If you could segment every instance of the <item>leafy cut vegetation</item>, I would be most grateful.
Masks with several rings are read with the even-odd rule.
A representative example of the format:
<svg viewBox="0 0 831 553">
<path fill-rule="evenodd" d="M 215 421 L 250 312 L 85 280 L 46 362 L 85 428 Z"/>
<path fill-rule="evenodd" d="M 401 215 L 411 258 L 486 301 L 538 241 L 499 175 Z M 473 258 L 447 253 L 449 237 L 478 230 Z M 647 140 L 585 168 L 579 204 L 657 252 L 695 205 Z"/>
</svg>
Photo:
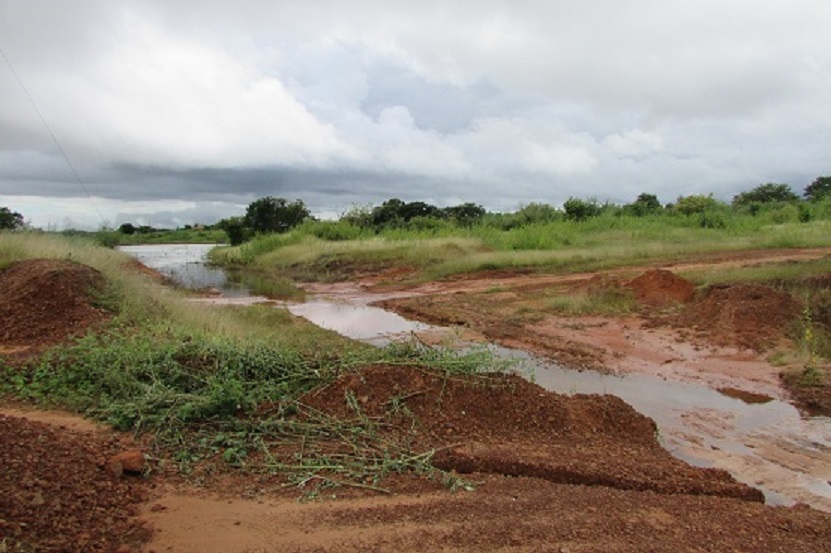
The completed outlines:
<svg viewBox="0 0 831 553">
<path fill-rule="evenodd" d="M 415 365 L 435 368 L 448 374 L 473 373 L 494 368 L 484 354 L 459 355 L 403 345 L 380 350 L 357 344 L 291 316 L 287 311 L 264 306 L 217 308 L 194 304 L 130 268 L 130 258 L 85 239 L 33 234 L 0 234 L 0 268 L 26 258 L 52 258 L 70 260 L 90 265 L 104 274 L 110 287 L 96 303 L 108 306 L 114 315 L 104 329 L 56 348 L 24 367 L 0 366 L 0 392 L 27 400 L 68 407 L 111 423 L 120 429 L 152 434 L 161 453 L 172 458 L 186 471 L 197 460 L 211 459 L 250 470 L 283 472 L 297 485 L 312 480 L 321 485 L 342 484 L 372 486 L 390 471 L 416 470 L 441 475 L 430 463 L 432 453 L 379 442 L 375 432 L 377 421 L 358 415 L 349 425 L 310 411 L 302 405 L 301 395 L 347 371 L 371 364 Z M 289 462 L 275 453 L 291 443 L 296 454 Z M 331 449 L 346 436 L 355 447 L 349 452 Z"/>
</svg>

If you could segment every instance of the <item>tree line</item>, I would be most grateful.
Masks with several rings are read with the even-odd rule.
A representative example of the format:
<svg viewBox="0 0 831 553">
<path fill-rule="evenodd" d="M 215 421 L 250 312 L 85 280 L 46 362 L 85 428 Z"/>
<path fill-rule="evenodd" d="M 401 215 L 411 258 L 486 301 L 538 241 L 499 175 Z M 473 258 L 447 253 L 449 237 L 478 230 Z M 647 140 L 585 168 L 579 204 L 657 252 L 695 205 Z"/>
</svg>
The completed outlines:
<svg viewBox="0 0 831 553">
<path fill-rule="evenodd" d="M 443 208 L 420 201 L 406 202 L 397 198 L 387 200 L 377 206 L 353 207 L 340 217 L 339 222 L 378 232 L 391 228 L 426 228 L 436 221 L 450 222 L 459 226 L 470 226 L 487 221 L 504 230 L 523 225 L 561 219 L 581 221 L 607 213 L 622 216 L 642 217 L 662 213 L 699 217 L 700 225 L 706 227 L 723 227 L 723 215 L 731 210 L 752 215 L 777 206 L 791 205 L 798 209 L 799 220 L 808 221 L 811 215 L 803 203 L 831 199 L 831 176 L 821 176 L 805 188 L 802 200 L 787 184 L 767 183 L 736 195 L 729 205 L 714 198 L 712 194 L 680 196 L 674 203 L 661 204 L 656 195 L 642 192 L 633 202 L 622 205 L 572 197 L 565 201 L 561 209 L 544 203 L 532 203 L 521 207 L 514 213 L 489 213 L 480 205 L 470 202 Z M 286 232 L 313 218 L 302 200 L 289 201 L 285 199 L 267 196 L 249 204 L 244 215 L 224 219 L 214 226 L 225 230 L 232 245 L 240 244 L 258 234 L 279 233 Z"/>
<path fill-rule="evenodd" d="M 420 201 L 406 202 L 396 198 L 389 199 L 377 206 L 354 207 L 342 215 L 339 221 L 353 226 L 378 232 L 391 228 L 428 228 L 435 222 L 448 222 L 459 226 L 468 227 L 485 221 L 504 230 L 528 224 L 558 220 L 582 221 L 605 214 L 640 217 L 663 213 L 698 217 L 702 227 L 723 227 L 723 218 L 730 210 L 752 215 L 780 206 L 794 206 L 801 221 L 810 220 L 810 212 L 805 204 L 831 201 L 831 176 L 820 176 L 806 187 L 801 199 L 788 184 L 766 183 L 734 196 L 730 205 L 715 199 L 712 194 L 680 196 L 674 203 L 662 204 L 655 194 L 642 193 L 631 203 L 621 205 L 589 199 L 570 197 L 560 208 L 544 203 L 532 203 L 522 206 L 515 213 L 489 213 L 480 205 L 470 202 L 448 207 L 439 207 Z M 213 225 L 207 225 L 199 228 L 224 230 L 231 244 L 240 244 L 259 234 L 284 233 L 313 218 L 303 201 L 267 196 L 256 200 L 248 205 L 244 215 L 226 218 Z M 25 226 L 24 216 L 5 207 L 0 207 L 0 230 L 16 230 Z M 143 234 L 163 230 L 126 223 L 117 228 L 123 234 Z"/>
</svg>

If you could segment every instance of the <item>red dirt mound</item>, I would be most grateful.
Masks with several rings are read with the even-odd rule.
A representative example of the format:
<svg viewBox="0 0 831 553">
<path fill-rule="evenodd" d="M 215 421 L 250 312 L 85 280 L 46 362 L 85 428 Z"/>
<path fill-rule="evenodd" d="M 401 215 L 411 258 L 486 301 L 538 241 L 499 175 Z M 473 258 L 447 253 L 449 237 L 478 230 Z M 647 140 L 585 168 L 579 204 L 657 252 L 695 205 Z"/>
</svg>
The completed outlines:
<svg viewBox="0 0 831 553">
<path fill-rule="evenodd" d="M 103 285 L 105 279 L 98 271 L 84 265 L 60 260 L 39 259 L 19 262 L 0 272 L 0 346 L 37 346 L 52 345 L 82 332 L 91 325 L 107 318 L 106 312 L 91 305 L 91 294 Z"/>
<path fill-rule="evenodd" d="M 305 396 L 304 403 L 337 418 L 354 420 L 357 414 L 344 398 L 353 396 L 363 415 L 384 419 L 387 432 L 421 450 L 438 449 L 434 462 L 439 468 L 465 473 L 474 472 L 536 477 L 559 483 L 608 486 L 613 488 L 700 495 L 720 495 L 762 501 L 762 493 L 735 482 L 725 471 L 693 468 L 674 458 L 656 442 L 654 421 L 638 413 L 623 401 L 613 396 L 565 396 L 549 392 L 516 375 L 497 375 L 485 378 L 449 377 L 425 369 L 380 366 L 345 375 L 337 381 Z"/>
<path fill-rule="evenodd" d="M 711 286 L 682 313 L 677 316 L 673 322 L 682 326 L 695 328 L 709 336 L 714 343 L 762 351 L 783 338 L 800 315 L 802 306 L 798 300 L 791 295 L 763 285 L 746 284 Z"/>
<path fill-rule="evenodd" d="M 66 552 L 75 551 L 100 552 L 133 551 L 132 546 L 137 548 L 149 537 L 149 533 L 136 519 L 136 504 L 146 498 L 142 483 L 136 480 L 120 479 L 107 474 L 104 461 L 119 449 L 117 442 L 106 437 L 74 433 L 52 426 L 16 417 L 0 415 L 0 494 L 0 551 L 22 551 Z"/>
<path fill-rule="evenodd" d="M 687 303 L 692 300 L 696 289 L 693 284 L 669 271 L 660 269 L 654 269 L 646 272 L 629 282 L 627 286 L 632 289 L 639 303 L 653 307 L 665 307 L 680 303 Z"/>
</svg>

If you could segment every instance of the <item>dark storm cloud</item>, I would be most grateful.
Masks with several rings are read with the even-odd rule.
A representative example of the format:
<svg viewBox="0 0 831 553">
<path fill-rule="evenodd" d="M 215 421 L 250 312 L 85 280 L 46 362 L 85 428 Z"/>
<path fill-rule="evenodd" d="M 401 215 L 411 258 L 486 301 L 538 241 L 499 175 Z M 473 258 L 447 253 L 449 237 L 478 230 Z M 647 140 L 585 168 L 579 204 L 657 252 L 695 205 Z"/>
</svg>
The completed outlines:
<svg viewBox="0 0 831 553">
<path fill-rule="evenodd" d="M 82 2 L 3 0 L 0 4 L 0 44 L 36 106 L 31 103 L 9 67 L 0 59 L 0 205 L 16 205 L 40 224 L 84 221 L 93 226 L 100 224 L 86 193 L 98 198 L 107 215 L 172 221 L 227 216 L 263 194 L 302 199 L 321 213 L 396 197 L 442 204 L 472 200 L 492 209 L 510 209 L 530 201 L 560 202 L 573 195 L 627 201 L 642 191 L 658 193 L 664 202 L 686 193 L 712 192 L 724 199 L 763 181 L 785 181 L 799 188 L 828 171 L 831 146 L 831 37 L 831 4 L 825 1 L 605 0 L 584 3 L 534 0 L 519 3 L 496 0 L 406 3 L 377 0 L 296 2 L 195 0 L 93 0 Z M 41 113 L 84 184 L 78 183 L 37 114 Z"/>
</svg>

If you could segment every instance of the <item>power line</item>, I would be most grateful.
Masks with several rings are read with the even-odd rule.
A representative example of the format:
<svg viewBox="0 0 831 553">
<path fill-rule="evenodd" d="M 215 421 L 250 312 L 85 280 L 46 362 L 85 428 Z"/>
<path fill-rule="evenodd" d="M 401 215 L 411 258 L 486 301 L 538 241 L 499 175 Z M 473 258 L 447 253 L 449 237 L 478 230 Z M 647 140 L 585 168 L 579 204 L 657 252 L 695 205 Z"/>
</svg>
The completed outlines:
<svg viewBox="0 0 831 553">
<path fill-rule="evenodd" d="M 74 177 L 88 197 L 103 226 L 105 224 L 105 220 L 94 199 L 83 180 L 80 177 L 74 166 L 36 104 L 32 96 L 17 73 L 2 47 L 0 45 L 0 53 L 5 61 L 23 92 L 51 138 L 57 149 L 65 161 Z"/>
</svg>

